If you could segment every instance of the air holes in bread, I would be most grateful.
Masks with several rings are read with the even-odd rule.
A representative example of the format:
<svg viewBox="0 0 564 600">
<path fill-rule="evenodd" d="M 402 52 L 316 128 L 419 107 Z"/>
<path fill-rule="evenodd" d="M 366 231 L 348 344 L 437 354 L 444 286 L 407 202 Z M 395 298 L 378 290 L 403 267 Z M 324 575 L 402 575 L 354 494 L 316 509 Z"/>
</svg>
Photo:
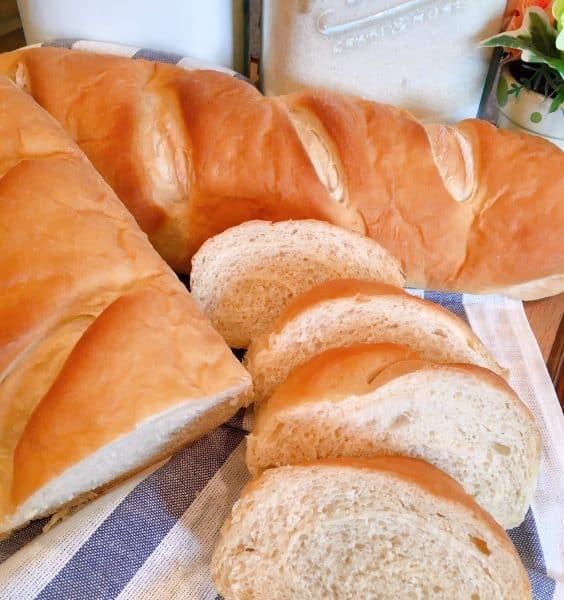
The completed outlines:
<svg viewBox="0 0 564 600">
<path fill-rule="evenodd" d="M 511 451 L 511 448 L 505 445 L 497 443 L 494 443 L 493 446 L 495 451 L 499 454 L 506 456 L 510 455 Z"/>
<path fill-rule="evenodd" d="M 491 554 L 491 553 L 485 540 L 482 539 L 474 536 L 469 536 L 472 542 L 480 552 L 488 556 Z"/>
<path fill-rule="evenodd" d="M 394 430 L 409 424 L 412 420 L 412 415 L 403 413 L 396 417 L 390 424 L 389 429 Z"/>
</svg>

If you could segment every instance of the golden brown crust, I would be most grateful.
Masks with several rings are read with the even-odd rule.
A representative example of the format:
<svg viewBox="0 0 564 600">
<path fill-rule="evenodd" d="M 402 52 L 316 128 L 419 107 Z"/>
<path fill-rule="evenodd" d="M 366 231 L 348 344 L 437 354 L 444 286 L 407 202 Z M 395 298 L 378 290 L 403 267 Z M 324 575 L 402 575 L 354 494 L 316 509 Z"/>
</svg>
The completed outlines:
<svg viewBox="0 0 564 600">
<path fill-rule="evenodd" d="M 228 75 L 209 71 L 187 72 L 174 66 L 53 48 L 38 48 L 0 55 L 0 70 L 21 82 L 71 133 L 134 215 L 157 248 L 176 270 L 189 270 L 188 259 L 205 239 L 231 226 L 254 218 L 275 220 L 314 218 L 368 233 L 400 260 L 409 286 L 478 293 L 505 292 L 532 299 L 564 291 L 564 253 L 561 242 L 564 225 L 564 207 L 559 199 L 564 196 L 564 152 L 540 138 L 499 130 L 480 120 L 466 120 L 453 127 L 420 125 L 407 111 L 326 91 L 306 91 L 279 98 L 263 98 L 253 87 Z M 299 135 L 294 117 L 319 126 L 342 184 L 343 198 L 337 202 L 327 185 L 321 181 Z"/>
<path fill-rule="evenodd" d="M 77 343 L 51 388 L 29 420 L 15 452 L 12 499 L 16 507 L 41 486 L 98 449 L 130 431 L 147 419 L 181 404 L 213 397 L 228 389 L 248 385 L 248 375 L 241 369 L 236 368 L 235 358 L 226 349 L 224 342 L 192 304 L 185 302 L 185 296 L 166 284 L 161 287 L 152 286 L 121 297 L 109 306 L 93 323 Z M 232 413 L 237 410 L 239 404 L 233 403 Z M 202 431 L 196 431 L 195 436 L 202 435 Z M 118 370 L 120 364 L 128 366 Z"/>
<path fill-rule="evenodd" d="M 433 279 L 444 283 L 463 257 L 463 251 L 460 245 L 460 232 L 470 217 L 450 196 L 435 165 L 425 129 L 407 112 L 396 108 L 323 91 L 307 91 L 287 97 L 288 106 L 304 106 L 311 110 L 322 123 L 340 151 L 346 181 L 350 183 L 351 202 L 359 207 L 365 219 L 370 236 L 378 241 L 400 260 L 410 286 L 435 288 Z M 434 234 L 438 227 L 443 235 Z"/>
<path fill-rule="evenodd" d="M 149 83 L 156 67 L 148 62 L 124 61 L 107 56 L 88 53 L 70 54 L 62 49 L 44 48 L 0 55 L 2 72 L 14 80 L 19 74 L 20 82 L 39 104 L 60 122 L 69 135 L 79 144 L 97 169 L 112 186 L 120 198 L 127 198 L 129 208 L 145 232 L 153 233 L 166 218 L 166 213 L 150 196 L 142 181 L 142 166 L 134 159 L 136 122 L 141 119 L 143 106 L 142 92 Z M 67 59 L 71 56 L 80 56 L 80 65 L 76 65 Z"/>
<path fill-rule="evenodd" d="M 253 432 L 257 436 L 266 422 L 276 414 L 290 407 L 322 400 L 330 402 L 355 395 L 361 395 L 374 391 L 396 378 L 419 371 L 433 372 L 448 371 L 477 377 L 512 398 L 514 407 L 534 424 L 534 417 L 531 412 L 502 377 L 485 368 L 471 364 L 447 363 L 436 363 L 420 359 L 418 354 L 405 346 L 393 344 L 360 344 L 352 346 L 327 350 L 294 369 L 283 383 L 276 389 L 271 397 L 257 406 L 255 410 L 256 420 Z"/>
<path fill-rule="evenodd" d="M 0 266 L 0 285 L 3 289 L 3 325 L 0 335 L 0 367 L 7 367 L 10 361 L 29 341 L 33 331 L 48 327 L 53 319 L 64 319 L 65 306 L 78 298 L 83 302 L 88 295 L 125 286 L 141 278 L 157 277 L 164 273 L 163 264 L 147 246 L 146 239 L 97 175 L 71 155 L 67 157 L 44 160 L 23 160 L 0 180 L 0 211 L 3 223 L 7 225 L 1 241 L 3 259 Z M 77 240 L 69 238 L 68 243 L 55 243 L 58 235 L 61 241 L 73 231 L 80 232 L 80 248 Z M 46 194 L 50 195 L 51 202 L 43 201 Z"/>
<path fill-rule="evenodd" d="M 419 359 L 419 355 L 407 347 L 396 344 L 383 343 L 381 344 L 360 344 L 339 348 L 330 349 L 315 356 L 292 371 L 287 378 L 273 393 L 271 397 L 260 403 L 255 408 L 256 419 L 253 433 L 258 435 L 262 426 L 272 415 L 288 407 L 322 399 L 332 401 L 342 397 L 366 393 L 368 388 L 372 389 L 372 383 L 382 371 L 386 372 L 391 365 Z"/>
<path fill-rule="evenodd" d="M 280 333 L 286 325 L 298 316 L 316 305 L 327 301 L 348 298 L 356 298 L 360 301 L 367 298 L 382 296 L 397 296 L 408 298 L 410 302 L 429 308 L 451 321 L 454 326 L 461 331 L 471 340 L 470 345 L 479 353 L 488 353 L 467 324 L 443 306 L 439 305 L 409 294 L 402 289 L 392 285 L 373 281 L 367 281 L 355 279 L 340 279 L 323 282 L 293 300 L 277 317 L 272 324 L 270 329 L 271 333 Z M 256 352 L 261 341 L 267 341 L 267 337 L 263 335 L 255 339 L 249 348 Z M 493 359 L 487 357 L 494 364 Z M 500 366 L 500 372 L 504 371 Z"/>
<path fill-rule="evenodd" d="M 564 229 L 564 205 L 558 200 L 564 196 L 564 152 L 540 138 L 496 129 L 488 123 L 474 119 L 463 121 L 450 133 L 458 139 L 444 139 L 446 156 L 436 157 L 435 128 L 422 126 L 406 111 L 325 91 L 305 91 L 283 98 L 288 107 L 311 111 L 322 124 L 340 155 L 351 203 L 359 207 L 366 221 L 369 234 L 400 260 L 409 286 L 480 293 L 508 290 L 520 293 L 516 285 L 564 274 L 564 252 L 561 240 Z M 527 296 L 540 297 L 558 293 L 564 289 L 563 279 L 553 279 Z M 444 162 L 444 172 L 450 172 L 455 181 L 444 179 L 437 162 Z M 465 157 L 461 143 L 471 150 Z M 452 196 L 454 191 L 460 191 L 459 198 Z"/>
<path fill-rule="evenodd" d="M 338 279 L 322 283 L 302 294 L 290 303 L 278 316 L 274 321 L 271 327 L 272 332 L 279 333 L 287 323 L 303 312 L 320 303 L 338 298 L 387 295 L 408 295 L 402 289 L 392 285 L 377 282 L 354 279 Z"/>
<path fill-rule="evenodd" d="M 330 222 L 361 232 L 365 231 L 363 219 L 357 211 L 338 205 L 320 181 L 283 108 L 264 98 L 249 84 L 228 75 L 211 71 L 187 71 L 173 66 L 54 48 L 37 48 L 0 56 L 0 71 L 15 79 L 17 71 L 24 72 L 28 89 L 39 103 L 58 119 L 85 152 L 132 213 L 158 250 L 177 271 L 188 271 L 190 257 L 205 240 L 229 227 L 251 219 L 279 220 L 313 218 Z"/>
<path fill-rule="evenodd" d="M 193 253 L 208 238 L 234 225 L 253 219 L 278 221 L 292 219 L 315 218 L 339 224 L 358 231 L 364 231 L 364 222 L 357 212 L 344 209 L 331 199 L 327 190 L 321 183 L 284 110 L 259 94 L 254 88 L 243 82 L 223 74 L 209 71 L 180 72 L 174 80 L 186 127 L 190 134 L 193 147 L 193 163 L 191 168 L 195 175 L 195 181 L 190 196 L 190 236 Z"/>
<path fill-rule="evenodd" d="M 538 137 L 519 134 L 496 128 L 487 123 L 476 120 L 468 120 L 458 124 L 458 129 L 471 143 L 476 160 L 478 186 L 470 202 L 474 216 L 467 238 L 466 258 L 463 269 L 456 276 L 456 285 L 461 288 L 479 291 L 512 286 L 519 283 L 564 274 L 564 205 L 560 199 L 564 197 L 564 153 L 549 142 Z M 563 291 L 561 279 L 554 281 L 553 294 Z"/>
</svg>

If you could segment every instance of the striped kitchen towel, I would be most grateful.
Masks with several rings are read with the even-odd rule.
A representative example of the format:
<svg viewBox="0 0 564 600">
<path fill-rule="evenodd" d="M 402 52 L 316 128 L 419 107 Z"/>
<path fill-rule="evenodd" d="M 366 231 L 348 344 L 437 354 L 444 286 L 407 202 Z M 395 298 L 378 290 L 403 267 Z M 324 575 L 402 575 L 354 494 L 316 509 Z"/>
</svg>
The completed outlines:
<svg viewBox="0 0 564 600">
<path fill-rule="evenodd" d="M 249 475 L 244 464 L 244 438 L 251 419 L 246 415 L 240 414 L 231 421 L 175 455 L 170 460 L 139 475 L 85 506 L 46 533 L 40 533 L 46 521 L 36 522 L 0 544 L 0 600 L 18 600 L 36 598 L 47 600 L 135 599 L 164 600 L 180 598 L 215 599 L 217 595 L 210 578 L 209 561 L 221 526 Z M 541 462 L 538 486 L 525 522 L 509 533 L 529 574 L 535 600 L 564 599 L 564 419 L 540 351 L 530 328 L 521 302 L 499 296 L 487 297 L 412 291 L 453 311 L 468 323 L 502 365 L 510 369 L 510 383 L 534 414 L 542 436 Z"/>
<path fill-rule="evenodd" d="M 37 521 L 0 543 L 0 600 L 26 600 L 36 598 L 57 600 L 128 599 L 164 600 L 180 598 L 214 600 L 218 597 L 210 578 L 209 561 L 221 526 L 249 476 L 244 463 L 244 439 L 251 423 L 251 414 L 241 414 L 164 462 L 138 475 L 84 506 L 46 532 L 41 532 L 48 521 Z M 535 600 L 564 600 L 564 419 L 540 351 L 530 328 L 521 302 L 498 296 L 491 297 L 412 291 L 453 311 L 468 323 L 502 365 L 510 369 L 510 383 L 535 416 L 542 438 L 541 462 L 538 486 L 525 522 L 509 533 L 529 574 Z M 188 58 L 134 48 L 74 40 L 48 44 L 173 63 L 187 69 L 215 67 Z"/>
<path fill-rule="evenodd" d="M 213 70 L 230 74 L 238 78 L 249 81 L 245 76 L 237 72 L 226 67 L 218 66 L 202 59 L 188 57 L 175 53 L 171 53 L 131 46 L 102 42 L 74 39 L 65 39 L 63 40 L 53 40 L 45 42 L 41 44 L 34 44 L 27 47 L 57 47 L 101 54 L 111 54 L 136 59 L 142 59 L 165 63 L 174 64 L 187 70 L 195 70 L 200 69 Z"/>
</svg>

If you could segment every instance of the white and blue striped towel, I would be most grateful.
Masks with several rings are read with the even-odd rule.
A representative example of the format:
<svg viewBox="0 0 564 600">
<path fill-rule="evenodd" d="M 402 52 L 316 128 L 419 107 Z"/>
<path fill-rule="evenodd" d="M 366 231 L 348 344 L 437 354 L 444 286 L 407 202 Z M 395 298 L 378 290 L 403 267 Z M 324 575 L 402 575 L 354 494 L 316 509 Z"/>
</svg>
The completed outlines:
<svg viewBox="0 0 564 600">
<path fill-rule="evenodd" d="M 249 475 L 244 464 L 244 439 L 250 420 L 241 413 L 229 422 L 159 465 L 135 477 L 88 504 L 46 533 L 40 534 L 46 521 L 35 522 L 0 544 L 0 600 L 91 600 L 122 599 L 166 600 L 181 598 L 214 600 L 218 597 L 210 578 L 209 560 L 221 526 Z M 529 574 L 535 600 L 564 600 L 564 418 L 540 351 L 530 328 L 521 302 L 498 296 L 486 297 L 425 292 L 425 298 L 443 305 L 464 319 L 488 347 L 499 363 L 511 370 L 510 383 L 534 414 L 542 436 L 541 462 L 538 486 L 525 522 L 509 533 Z M 159 60 L 163 55 L 118 47 L 118 53 Z M 112 51 L 106 46 L 95 46 L 96 51 Z M 423 297 L 423 292 L 412 292 Z"/>
</svg>

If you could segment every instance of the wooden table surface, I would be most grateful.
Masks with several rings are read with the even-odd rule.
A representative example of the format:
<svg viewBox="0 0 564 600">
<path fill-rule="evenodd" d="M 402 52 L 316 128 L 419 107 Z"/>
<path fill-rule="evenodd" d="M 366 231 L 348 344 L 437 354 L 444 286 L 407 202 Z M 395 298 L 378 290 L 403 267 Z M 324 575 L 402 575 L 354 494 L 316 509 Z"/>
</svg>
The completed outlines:
<svg viewBox="0 0 564 600">
<path fill-rule="evenodd" d="M 564 312 L 564 293 L 559 295 L 544 299 L 524 303 L 526 313 L 534 333 L 536 337 L 546 362 L 548 362 L 551 350 L 554 344 L 558 328 Z"/>
<path fill-rule="evenodd" d="M 564 406 L 564 323 L 563 319 L 564 311 L 564 293 L 553 297 L 524 303 L 526 313 L 533 331 L 535 335 L 555 386 L 560 402 Z"/>
</svg>

